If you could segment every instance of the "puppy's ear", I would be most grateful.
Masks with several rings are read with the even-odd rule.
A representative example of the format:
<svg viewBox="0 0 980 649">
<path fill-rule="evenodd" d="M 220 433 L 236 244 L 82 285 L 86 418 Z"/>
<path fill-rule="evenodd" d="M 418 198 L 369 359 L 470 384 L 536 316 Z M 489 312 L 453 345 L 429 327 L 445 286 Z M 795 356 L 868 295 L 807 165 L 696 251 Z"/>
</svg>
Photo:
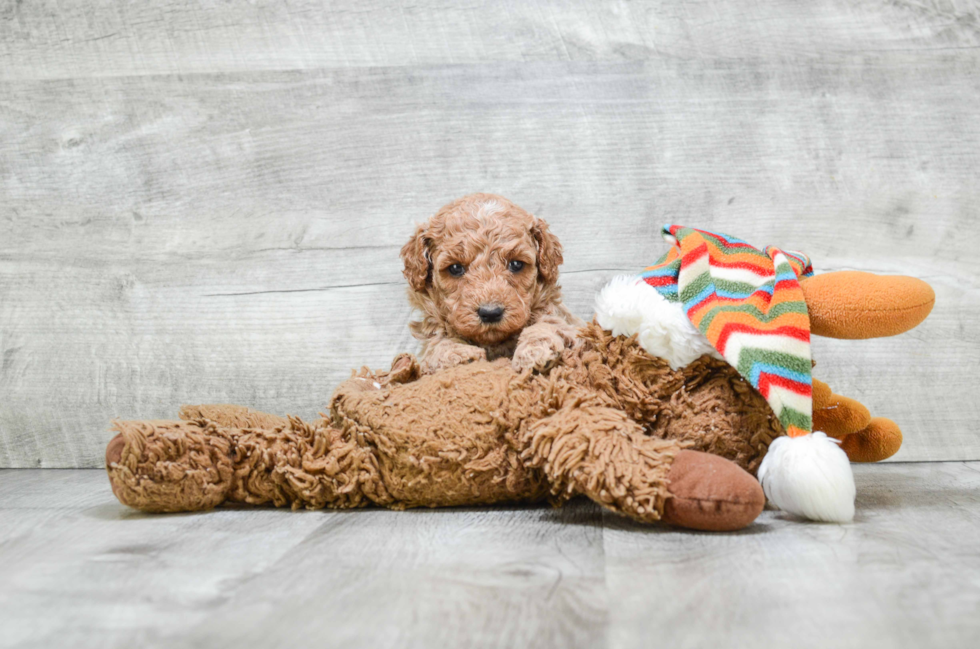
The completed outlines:
<svg viewBox="0 0 980 649">
<path fill-rule="evenodd" d="M 430 241 L 426 234 L 425 226 L 418 226 L 413 236 L 401 249 L 400 255 L 404 265 L 403 274 L 408 281 L 412 289 L 416 291 L 423 291 L 431 276 L 431 262 L 428 248 Z"/>
<path fill-rule="evenodd" d="M 558 278 L 558 266 L 563 264 L 562 247 L 556 236 L 552 234 L 547 224 L 544 220 L 536 218 L 535 222 L 530 231 L 537 244 L 537 263 L 539 275 L 546 284 L 554 284 Z"/>
</svg>

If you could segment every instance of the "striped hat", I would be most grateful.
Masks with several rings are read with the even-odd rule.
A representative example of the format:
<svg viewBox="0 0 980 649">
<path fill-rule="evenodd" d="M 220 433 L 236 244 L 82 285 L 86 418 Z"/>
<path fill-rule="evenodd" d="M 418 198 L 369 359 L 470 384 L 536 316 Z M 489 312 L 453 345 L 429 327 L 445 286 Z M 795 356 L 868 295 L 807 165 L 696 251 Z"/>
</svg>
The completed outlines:
<svg viewBox="0 0 980 649">
<path fill-rule="evenodd" d="M 790 438 L 808 434 L 812 427 L 812 385 L 809 317 L 798 279 L 813 274 L 809 258 L 801 252 L 786 251 L 770 246 L 761 251 L 730 235 L 667 224 L 663 229 L 664 239 L 673 246 L 656 264 L 645 269 L 639 276 L 669 301 L 681 303 L 689 320 L 708 340 L 725 360 L 764 396 Z"/>
</svg>

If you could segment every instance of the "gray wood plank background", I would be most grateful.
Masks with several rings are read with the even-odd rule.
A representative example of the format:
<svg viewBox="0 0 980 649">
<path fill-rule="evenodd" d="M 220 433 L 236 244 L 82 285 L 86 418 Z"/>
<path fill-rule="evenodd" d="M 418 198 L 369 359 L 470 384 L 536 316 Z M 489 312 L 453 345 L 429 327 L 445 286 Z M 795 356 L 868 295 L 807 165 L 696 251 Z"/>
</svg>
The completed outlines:
<svg viewBox="0 0 980 649">
<path fill-rule="evenodd" d="M 735 1 L 477 3 L 267 2 L 225 4 L 0 0 L 0 466 L 100 467 L 110 417 L 171 417 L 182 402 L 229 401 L 312 417 L 353 366 L 384 366 L 396 352 L 414 349 L 397 252 L 413 227 L 451 198 L 476 190 L 501 192 L 549 221 L 567 248 L 562 280 L 572 309 L 588 318 L 595 290 L 612 274 L 648 266 L 663 250 L 658 225 L 673 222 L 730 231 L 751 241 L 807 250 L 820 270 L 851 268 L 918 275 L 936 287 L 938 306 L 923 327 L 894 339 L 859 342 L 817 341 L 817 375 L 902 425 L 907 439 L 898 460 L 980 459 L 976 368 L 980 362 L 980 306 L 976 252 L 980 247 L 980 12 L 977 2 Z"/>
</svg>

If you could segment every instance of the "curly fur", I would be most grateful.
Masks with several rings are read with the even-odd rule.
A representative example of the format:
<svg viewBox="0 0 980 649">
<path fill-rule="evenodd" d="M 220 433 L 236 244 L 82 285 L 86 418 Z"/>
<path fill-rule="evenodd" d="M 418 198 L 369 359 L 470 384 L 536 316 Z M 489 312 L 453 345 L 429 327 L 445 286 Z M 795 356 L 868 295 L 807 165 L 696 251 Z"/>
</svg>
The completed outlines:
<svg viewBox="0 0 980 649">
<path fill-rule="evenodd" d="M 422 341 L 421 366 L 423 374 L 477 360 L 510 357 L 516 370 L 545 369 L 556 361 L 564 349 L 574 343 L 576 329 L 584 323 L 563 306 L 557 270 L 562 261 L 562 247 L 545 222 L 500 196 L 479 193 L 466 196 L 443 207 L 417 230 L 401 251 L 411 304 L 422 312 L 422 320 L 410 324 L 414 336 Z M 503 317 L 496 323 L 482 322 L 477 311 L 481 307 L 503 307 Z M 448 270 L 457 263 L 466 271 L 458 278 Z M 524 262 L 524 267 L 516 272 L 508 268 L 511 261 Z"/>
</svg>

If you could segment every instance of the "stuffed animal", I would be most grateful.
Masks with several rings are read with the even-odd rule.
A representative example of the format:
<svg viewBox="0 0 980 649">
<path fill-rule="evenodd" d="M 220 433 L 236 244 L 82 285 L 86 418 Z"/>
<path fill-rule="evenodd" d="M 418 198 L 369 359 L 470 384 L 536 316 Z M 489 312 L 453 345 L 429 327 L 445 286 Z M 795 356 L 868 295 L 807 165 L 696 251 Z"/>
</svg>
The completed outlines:
<svg viewBox="0 0 980 649">
<path fill-rule="evenodd" d="M 758 482 L 742 468 L 755 469 L 780 428 L 767 403 L 726 362 L 706 356 L 676 371 L 643 350 L 633 338 L 613 336 L 593 323 L 582 330 L 577 347 L 565 351 L 560 362 L 547 373 L 515 373 L 507 359 L 474 362 L 420 377 L 417 360 L 409 354 L 397 357 L 390 372 L 362 371 L 338 387 L 330 402 L 330 415 L 313 424 L 229 406 L 184 407 L 181 422 L 117 422 L 119 434 L 107 448 L 107 464 L 113 491 L 122 503 L 147 511 L 184 511 L 206 509 L 229 502 L 315 508 L 453 506 L 539 500 L 549 495 L 555 503 L 580 493 L 613 510 L 643 521 L 663 520 L 686 527 L 715 530 L 738 529 L 753 521 L 766 502 Z"/>
<path fill-rule="evenodd" d="M 854 488 L 846 453 L 821 432 L 811 432 L 811 422 L 826 425 L 856 459 L 876 460 L 897 449 L 898 427 L 873 420 L 862 405 L 834 394 L 818 381 L 810 392 L 809 332 L 854 339 L 899 333 L 923 320 L 935 300 L 930 287 L 917 280 L 841 272 L 809 278 L 808 261 L 777 250 L 740 250 L 738 263 L 716 248 L 737 245 L 732 237 L 672 226 L 667 235 L 675 253 L 636 278 L 614 280 L 597 298 L 597 316 L 549 372 L 514 372 L 507 359 L 474 362 L 423 376 L 413 355 L 399 355 L 388 372 L 361 370 L 335 390 L 328 414 L 314 424 L 226 405 L 183 407 L 180 421 L 121 421 L 105 455 L 112 491 L 122 503 L 151 513 L 202 510 L 229 503 L 319 508 L 454 506 L 549 499 L 555 504 L 582 494 L 605 507 L 644 522 L 662 521 L 695 530 L 736 530 L 753 522 L 768 499 L 788 511 L 817 520 L 848 520 L 853 514 Z M 776 344 L 742 321 L 722 340 L 704 317 L 718 323 L 751 312 L 774 326 Z M 749 307 L 735 294 L 738 282 L 704 274 L 750 271 L 748 258 L 759 264 L 752 275 Z M 719 303 L 693 314 L 692 289 L 703 301 L 710 291 Z M 794 337 L 788 355 L 778 336 Z M 805 349 L 792 327 L 805 327 Z M 751 349 L 761 350 L 753 364 L 745 364 Z"/>
</svg>

